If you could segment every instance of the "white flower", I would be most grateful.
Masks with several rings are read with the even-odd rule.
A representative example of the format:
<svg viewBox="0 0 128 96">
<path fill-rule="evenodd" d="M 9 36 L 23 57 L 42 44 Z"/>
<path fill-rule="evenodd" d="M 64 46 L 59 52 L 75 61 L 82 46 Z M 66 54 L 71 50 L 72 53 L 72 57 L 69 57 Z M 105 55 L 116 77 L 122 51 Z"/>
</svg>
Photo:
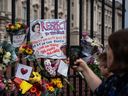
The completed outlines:
<svg viewBox="0 0 128 96">
<path fill-rule="evenodd" d="M 3 57 L 3 61 L 6 65 L 7 64 L 10 62 L 11 57 L 11 53 L 10 52 L 6 52 L 4 56 Z"/>
<path fill-rule="evenodd" d="M 6 52 L 4 56 L 4 58 L 9 59 L 11 59 L 11 53 L 10 52 Z"/>
<path fill-rule="evenodd" d="M 98 46 L 98 47 L 102 46 L 102 45 L 97 38 L 94 38 L 92 42 L 91 43 L 92 46 Z"/>
</svg>

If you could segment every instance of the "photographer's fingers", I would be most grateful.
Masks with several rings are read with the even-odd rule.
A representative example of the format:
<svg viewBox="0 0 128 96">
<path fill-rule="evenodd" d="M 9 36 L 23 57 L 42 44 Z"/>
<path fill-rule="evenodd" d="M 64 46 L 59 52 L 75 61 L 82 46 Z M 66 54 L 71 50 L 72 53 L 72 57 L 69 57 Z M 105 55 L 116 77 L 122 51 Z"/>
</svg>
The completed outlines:
<svg viewBox="0 0 128 96">
<path fill-rule="evenodd" d="M 73 67 L 72 65 L 73 69 L 77 70 L 80 66 L 81 67 L 80 65 L 81 61 L 81 59 L 77 59 L 74 63 Z"/>
<path fill-rule="evenodd" d="M 79 69 L 81 70 L 82 68 L 83 70 L 86 69 L 86 65 L 87 65 L 85 61 L 80 58 L 81 59 L 77 59 L 74 63 L 73 68 L 80 70 Z"/>
<path fill-rule="evenodd" d="M 74 63 L 74 65 L 79 66 L 83 63 L 83 61 L 80 57 L 80 59 L 77 59 Z"/>
</svg>

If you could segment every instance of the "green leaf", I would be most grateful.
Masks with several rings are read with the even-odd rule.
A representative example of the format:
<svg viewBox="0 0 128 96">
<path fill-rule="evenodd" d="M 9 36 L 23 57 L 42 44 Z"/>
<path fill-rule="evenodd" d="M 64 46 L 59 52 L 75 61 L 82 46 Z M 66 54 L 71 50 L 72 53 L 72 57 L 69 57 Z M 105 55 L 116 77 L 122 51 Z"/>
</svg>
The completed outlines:
<svg viewBox="0 0 128 96">
<path fill-rule="evenodd" d="M 70 91 L 74 91 L 74 87 L 71 83 L 70 85 L 69 83 Z"/>
</svg>

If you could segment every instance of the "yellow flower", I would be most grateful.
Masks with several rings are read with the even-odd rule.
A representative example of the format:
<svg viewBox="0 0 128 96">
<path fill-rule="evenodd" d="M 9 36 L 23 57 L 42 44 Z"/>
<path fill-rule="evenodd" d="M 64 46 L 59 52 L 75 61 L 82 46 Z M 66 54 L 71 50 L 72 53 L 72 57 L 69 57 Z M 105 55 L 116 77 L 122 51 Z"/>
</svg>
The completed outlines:
<svg viewBox="0 0 128 96">
<path fill-rule="evenodd" d="M 25 50 L 25 48 L 20 47 L 19 50 L 20 53 L 23 53 Z"/>
<path fill-rule="evenodd" d="M 14 24 L 13 26 L 12 24 L 11 29 L 14 30 L 15 28 Z"/>
<path fill-rule="evenodd" d="M 52 87 L 54 86 L 49 86 L 48 89 L 50 92 L 54 92 L 56 90 Z"/>
<path fill-rule="evenodd" d="M 61 89 L 63 86 L 61 82 L 59 83 L 57 83 L 57 87 Z"/>
<path fill-rule="evenodd" d="M 51 82 L 52 84 L 56 85 L 57 84 L 56 79 L 52 79 Z"/>
<path fill-rule="evenodd" d="M 21 28 L 21 24 L 19 23 L 16 24 L 16 25 L 19 30 Z"/>
<path fill-rule="evenodd" d="M 59 88 L 62 88 L 63 86 L 60 78 L 55 78 L 57 79 L 52 79 L 51 82 L 53 84 Z"/>
<path fill-rule="evenodd" d="M 29 48 L 27 48 L 26 51 L 27 54 L 31 55 L 33 52 L 33 50 Z"/>
</svg>

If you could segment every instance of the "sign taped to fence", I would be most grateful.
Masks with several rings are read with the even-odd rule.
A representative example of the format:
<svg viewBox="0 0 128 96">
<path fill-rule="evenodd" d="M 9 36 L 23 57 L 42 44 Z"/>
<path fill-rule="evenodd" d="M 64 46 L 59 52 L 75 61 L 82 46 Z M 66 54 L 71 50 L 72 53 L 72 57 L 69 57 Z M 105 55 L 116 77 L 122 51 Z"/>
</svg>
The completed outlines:
<svg viewBox="0 0 128 96">
<path fill-rule="evenodd" d="M 66 21 L 62 19 L 44 19 L 42 20 L 38 20 L 31 22 L 30 27 L 30 40 L 31 40 L 34 51 L 34 53 L 37 59 L 38 58 L 44 58 L 61 59 L 65 59 L 66 57 L 66 29 Z"/>
</svg>

